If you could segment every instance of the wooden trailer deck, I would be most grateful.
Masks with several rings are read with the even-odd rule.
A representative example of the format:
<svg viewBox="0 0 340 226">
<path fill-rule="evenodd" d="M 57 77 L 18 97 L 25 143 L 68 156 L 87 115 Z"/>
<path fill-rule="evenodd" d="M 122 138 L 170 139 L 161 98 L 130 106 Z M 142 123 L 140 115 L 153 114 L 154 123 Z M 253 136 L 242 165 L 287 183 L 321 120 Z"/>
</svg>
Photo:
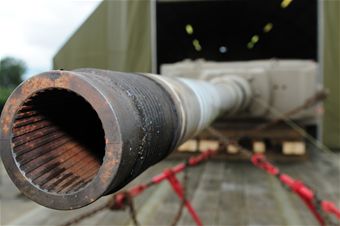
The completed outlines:
<svg viewBox="0 0 340 226">
<path fill-rule="evenodd" d="M 214 160 L 189 169 L 188 194 L 193 205 L 205 225 L 304 225 L 309 226 L 318 224 L 302 202 L 294 195 L 286 191 L 275 178 L 256 168 L 247 162 L 233 162 Z M 1 225 L 59 225 L 105 202 L 109 197 L 103 198 L 93 204 L 79 210 L 69 211 L 56 211 L 39 206 L 23 197 L 11 183 L 2 167 L 0 191 L 1 199 Z M 283 171 L 296 178 L 300 179 L 317 190 L 320 197 L 331 200 L 340 206 L 340 154 L 335 154 L 331 157 L 325 154 L 318 153 L 312 155 L 310 160 L 299 162 L 277 164 Z M 135 204 L 137 211 L 137 218 L 141 225 L 170 225 L 179 207 L 180 202 L 166 181 L 149 189 L 135 199 Z M 79 223 L 78 225 L 133 225 L 127 210 L 114 212 L 105 210 L 92 217 Z M 128 186 L 146 181 L 167 167 L 173 166 L 180 161 L 165 160 L 146 171 Z M 178 225 L 195 225 L 185 209 Z M 179 174 L 179 179 L 183 179 L 183 174 Z"/>
</svg>

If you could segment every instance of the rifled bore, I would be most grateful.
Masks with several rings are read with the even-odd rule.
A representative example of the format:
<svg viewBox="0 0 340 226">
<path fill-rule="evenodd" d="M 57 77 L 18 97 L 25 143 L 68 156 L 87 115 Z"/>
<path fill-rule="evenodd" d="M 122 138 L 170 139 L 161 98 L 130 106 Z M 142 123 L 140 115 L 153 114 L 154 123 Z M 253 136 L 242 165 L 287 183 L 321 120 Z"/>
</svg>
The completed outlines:
<svg viewBox="0 0 340 226">
<path fill-rule="evenodd" d="M 75 93 L 65 89 L 48 89 L 36 93 L 27 99 L 18 110 L 15 116 L 12 131 L 12 140 L 14 157 L 23 173 L 32 183 L 41 189 L 49 192 L 62 193 L 74 192 L 80 190 L 90 182 L 99 170 L 105 154 L 105 147 L 104 132 L 100 121 L 97 114 L 86 100 Z"/>
<path fill-rule="evenodd" d="M 23 194 L 40 204 L 53 209 L 74 209 L 88 205 L 103 196 L 116 192 L 148 168 L 165 158 L 179 145 L 205 128 L 220 115 L 227 112 L 239 111 L 245 108 L 250 95 L 238 95 L 249 88 L 247 82 L 237 82 L 231 77 L 215 84 L 211 82 L 131 73 L 125 73 L 93 69 L 79 69 L 74 71 L 51 71 L 32 77 L 17 87 L 7 101 L 1 116 L 0 129 L 0 144 L 2 161 L 10 177 Z"/>
</svg>

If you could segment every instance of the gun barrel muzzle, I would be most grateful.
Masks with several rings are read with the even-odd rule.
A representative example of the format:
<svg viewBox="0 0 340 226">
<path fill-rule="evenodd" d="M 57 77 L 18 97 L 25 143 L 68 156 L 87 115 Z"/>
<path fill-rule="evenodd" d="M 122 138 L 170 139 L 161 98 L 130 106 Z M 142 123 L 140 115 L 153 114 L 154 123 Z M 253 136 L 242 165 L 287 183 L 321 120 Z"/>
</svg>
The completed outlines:
<svg viewBox="0 0 340 226">
<path fill-rule="evenodd" d="M 40 74 L 29 79 L 16 88 L 7 101 L 1 116 L 1 154 L 4 165 L 9 175 L 19 189 L 32 200 L 47 207 L 57 209 L 75 209 L 90 204 L 102 196 L 117 191 L 149 167 L 163 159 L 180 144 L 205 128 L 220 115 L 226 112 L 237 112 L 247 107 L 250 101 L 251 91 L 246 80 L 231 78 L 213 82 L 171 78 L 153 75 L 115 72 L 95 69 L 80 69 L 72 71 L 52 71 Z"/>
</svg>

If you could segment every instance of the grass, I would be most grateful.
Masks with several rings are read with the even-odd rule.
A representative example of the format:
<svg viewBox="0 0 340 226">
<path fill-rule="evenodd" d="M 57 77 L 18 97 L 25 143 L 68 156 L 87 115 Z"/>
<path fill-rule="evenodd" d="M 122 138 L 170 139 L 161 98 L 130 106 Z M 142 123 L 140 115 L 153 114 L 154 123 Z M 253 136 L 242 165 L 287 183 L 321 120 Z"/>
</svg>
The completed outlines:
<svg viewBox="0 0 340 226">
<path fill-rule="evenodd" d="M 13 90 L 13 88 L 1 87 L 0 88 L 0 106 L 3 106 L 5 103 L 7 99 Z"/>
</svg>

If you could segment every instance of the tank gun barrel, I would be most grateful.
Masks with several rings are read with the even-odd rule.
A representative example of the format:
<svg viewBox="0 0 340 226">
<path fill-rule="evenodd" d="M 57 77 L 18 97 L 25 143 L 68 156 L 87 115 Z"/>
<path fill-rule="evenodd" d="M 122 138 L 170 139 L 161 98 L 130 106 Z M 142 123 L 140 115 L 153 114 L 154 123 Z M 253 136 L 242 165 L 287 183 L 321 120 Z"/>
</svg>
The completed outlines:
<svg viewBox="0 0 340 226">
<path fill-rule="evenodd" d="M 233 114 L 241 111 L 249 105 L 252 94 L 249 84 L 245 79 L 230 76 L 209 81 L 175 78 L 146 74 L 123 73 L 94 69 L 80 69 L 72 71 L 51 71 L 32 77 L 16 88 L 7 101 L 1 116 L 1 154 L 4 165 L 9 175 L 19 189 L 32 200 L 47 207 L 57 209 L 75 209 L 90 204 L 102 196 L 115 192 L 152 165 L 162 160 L 179 145 L 204 129 L 222 114 Z"/>
</svg>

